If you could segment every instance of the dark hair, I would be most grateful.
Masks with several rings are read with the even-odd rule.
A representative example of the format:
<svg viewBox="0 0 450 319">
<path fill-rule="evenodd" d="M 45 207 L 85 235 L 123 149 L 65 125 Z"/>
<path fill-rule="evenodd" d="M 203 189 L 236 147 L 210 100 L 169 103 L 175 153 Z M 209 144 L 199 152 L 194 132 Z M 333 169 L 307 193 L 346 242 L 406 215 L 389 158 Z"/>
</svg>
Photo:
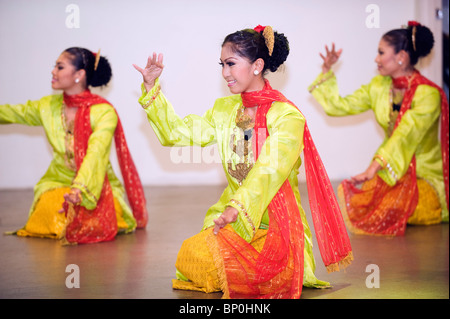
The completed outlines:
<svg viewBox="0 0 450 319">
<path fill-rule="evenodd" d="M 272 55 L 270 57 L 262 32 L 258 32 L 252 29 L 246 29 L 232 33 L 226 36 L 222 44 L 222 48 L 227 43 L 231 43 L 233 52 L 237 53 L 239 55 L 248 59 L 252 63 L 261 57 L 264 61 L 263 74 L 267 70 L 274 72 L 285 62 L 289 53 L 289 43 L 286 37 L 281 33 L 274 32 L 274 47 Z"/>
<path fill-rule="evenodd" d="M 384 34 L 382 38 L 392 46 L 397 54 L 402 50 L 407 52 L 410 58 L 410 63 L 413 67 L 418 62 L 419 58 L 427 56 L 431 51 L 433 47 L 434 43 L 434 38 L 432 33 L 428 27 L 419 24 L 414 27 L 413 26 L 409 26 L 403 29 L 395 29 L 388 32 Z M 415 32 L 414 37 L 415 39 L 413 44 L 413 28 L 415 28 Z"/>
<path fill-rule="evenodd" d="M 94 70 L 95 60 L 96 55 L 92 52 L 84 48 L 76 47 L 72 47 L 64 50 L 72 56 L 72 65 L 78 70 L 84 69 L 86 73 L 86 85 L 94 87 L 104 86 L 108 84 L 112 76 L 112 72 L 111 67 L 108 61 L 104 56 L 100 56 L 99 62 L 96 70 Z"/>
</svg>

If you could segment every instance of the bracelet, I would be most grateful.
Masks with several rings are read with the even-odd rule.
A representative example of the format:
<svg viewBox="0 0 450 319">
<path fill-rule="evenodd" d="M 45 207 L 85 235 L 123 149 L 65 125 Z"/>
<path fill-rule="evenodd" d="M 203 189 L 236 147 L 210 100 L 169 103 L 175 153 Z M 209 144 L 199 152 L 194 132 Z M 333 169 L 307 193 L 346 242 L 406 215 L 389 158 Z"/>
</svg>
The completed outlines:
<svg viewBox="0 0 450 319">
<path fill-rule="evenodd" d="M 162 88 L 158 85 L 155 92 L 150 99 L 145 105 L 142 105 L 143 109 L 146 109 L 147 108 L 152 104 L 159 94 L 161 89 Z"/>
<path fill-rule="evenodd" d="M 378 159 L 382 161 L 382 167 L 383 169 L 386 168 L 391 176 L 396 180 L 394 181 L 398 181 L 398 177 L 394 171 L 391 165 L 380 155 L 376 154 L 373 159 L 374 160 Z"/>
<path fill-rule="evenodd" d="M 388 164 L 386 160 L 380 155 L 376 154 L 373 159 L 374 160 L 378 159 L 381 160 L 382 164 L 382 168 L 385 168 Z"/>
<path fill-rule="evenodd" d="M 251 227 L 252 227 L 253 235 L 254 236 L 256 232 L 256 229 L 253 223 L 244 206 L 242 203 L 234 199 L 231 199 L 230 202 L 238 206 L 241 210 L 244 215 L 249 223 L 250 223 Z M 230 204 L 229 206 L 231 206 Z"/>
</svg>

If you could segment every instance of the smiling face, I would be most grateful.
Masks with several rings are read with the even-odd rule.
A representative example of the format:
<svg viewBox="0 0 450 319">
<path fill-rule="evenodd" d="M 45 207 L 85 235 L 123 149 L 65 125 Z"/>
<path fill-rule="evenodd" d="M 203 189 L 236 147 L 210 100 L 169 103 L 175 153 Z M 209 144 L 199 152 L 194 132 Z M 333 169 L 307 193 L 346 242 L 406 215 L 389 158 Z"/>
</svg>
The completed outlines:
<svg viewBox="0 0 450 319">
<path fill-rule="evenodd" d="M 253 64 L 246 58 L 239 55 L 233 51 L 232 43 L 227 43 L 222 47 L 221 56 L 222 74 L 224 79 L 226 80 L 231 93 L 235 94 L 239 94 L 244 92 L 261 90 L 264 86 L 264 81 L 261 74 L 260 61 L 256 60 Z M 258 70 L 259 74 L 255 76 L 254 71 Z"/>
<path fill-rule="evenodd" d="M 69 94 L 73 93 L 77 93 L 79 90 L 83 90 L 84 70 L 76 70 L 71 61 L 71 55 L 65 52 L 59 56 L 51 73 L 52 75 L 52 79 L 51 83 L 54 90 L 62 90 Z M 76 81 L 78 78 L 78 82 Z"/>
<path fill-rule="evenodd" d="M 384 76 L 390 76 L 394 78 L 401 76 L 404 72 L 409 63 L 402 52 L 395 53 L 394 49 L 386 40 L 381 39 L 379 43 L 378 54 L 375 60 L 377 64 L 379 73 Z"/>
</svg>

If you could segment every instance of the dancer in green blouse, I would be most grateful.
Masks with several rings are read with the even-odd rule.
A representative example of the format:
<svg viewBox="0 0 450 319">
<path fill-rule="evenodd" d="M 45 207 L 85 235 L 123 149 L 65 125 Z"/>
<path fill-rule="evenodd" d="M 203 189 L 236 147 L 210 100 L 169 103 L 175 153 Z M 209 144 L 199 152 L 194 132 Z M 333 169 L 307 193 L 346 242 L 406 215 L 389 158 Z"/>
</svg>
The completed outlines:
<svg viewBox="0 0 450 319">
<path fill-rule="evenodd" d="M 130 232 L 139 227 L 144 227 L 147 220 L 147 214 L 141 184 L 127 147 L 118 115 L 112 105 L 102 98 L 89 92 L 88 87 L 105 86 L 110 80 L 112 75 L 111 68 L 107 59 L 84 48 L 73 47 L 66 50 L 59 56 L 52 72 L 52 89 L 62 90 L 64 94 L 57 94 L 44 97 L 39 100 L 15 105 L 0 105 L 0 124 L 12 123 L 43 127 L 53 151 L 53 158 L 47 171 L 34 188 L 34 198 L 29 213 L 29 220 L 23 228 L 17 231 L 18 235 L 56 238 L 75 243 L 89 243 L 110 240 L 119 232 Z M 122 172 L 127 171 L 124 187 L 115 174 L 109 161 L 110 151 L 113 139 L 115 139 L 119 157 L 125 156 L 126 160 L 120 163 Z M 67 218 L 69 204 L 77 211 L 83 208 L 83 212 Z M 133 197 L 132 205 L 140 206 L 131 208 L 125 200 L 125 194 Z M 131 177 L 134 187 L 127 186 Z"/>
<path fill-rule="evenodd" d="M 348 225 L 354 232 L 368 234 L 399 235 L 404 234 L 407 222 L 413 224 L 434 224 L 443 221 L 448 222 L 448 105 L 446 97 L 442 90 L 435 84 L 423 77 L 414 67 L 420 58 L 429 54 L 434 44 L 433 36 L 429 29 L 412 20 L 406 28 L 393 30 L 386 33 L 379 42 L 378 54 L 375 60 L 380 74 L 372 79 L 369 84 L 362 86 L 352 94 L 340 96 L 336 77 L 331 68 L 339 59 L 343 50 L 336 50 L 333 43 L 331 50 L 327 48 L 321 73 L 309 88 L 316 100 L 321 104 L 328 115 L 335 116 L 343 116 L 357 114 L 370 110 L 374 112 L 377 121 L 385 133 L 383 142 L 374 153 L 373 160 L 367 170 L 343 182 L 339 189 L 343 210 L 348 213 Z M 362 184 L 363 192 L 354 187 Z"/>
<path fill-rule="evenodd" d="M 143 75 L 142 94 L 139 101 L 145 110 L 149 123 L 163 146 L 202 146 L 217 145 L 223 168 L 228 184 L 218 201 L 207 210 L 201 233 L 184 241 L 176 259 L 177 279 L 173 281 L 173 287 L 179 289 L 197 290 L 205 292 L 224 291 L 224 297 L 239 298 L 299 298 L 302 287 L 329 287 L 329 283 L 317 279 L 314 273 L 316 268 L 312 247 L 312 235 L 301 203 L 297 177 L 301 163 L 300 153 L 313 150 L 305 144 L 311 141 L 305 118 L 296 106 L 271 87 L 264 75 L 269 71 L 275 72 L 288 56 L 289 48 L 287 39 L 282 33 L 274 32 L 270 26 L 253 28 L 229 34 L 223 42 L 220 59 L 222 74 L 232 95 L 216 99 L 213 107 L 201 115 L 189 115 L 183 118 L 179 117 L 171 104 L 162 92 L 159 79 L 164 67 L 162 54 L 150 56 L 146 68 L 134 67 Z M 319 241 L 327 253 L 322 255 L 328 269 L 337 270 L 339 265 L 351 263 L 352 254 L 344 224 L 339 222 L 340 212 L 330 211 L 333 216 L 326 231 L 317 231 L 325 222 L 323 218 L 315 224 L 316 234 L 328 236 Z M 239 254 L 261 254 L 257 257 L 240 259 Z M 190 101 L 195 100 L 198 93 L 193 91 Z M 328 205 L 324 204 L 319 211 L 325 210 Z M 234 267 L 233 257 L 240 267 Z M 319 156 L 312 156 L 315 162 Z"/>
</svg>

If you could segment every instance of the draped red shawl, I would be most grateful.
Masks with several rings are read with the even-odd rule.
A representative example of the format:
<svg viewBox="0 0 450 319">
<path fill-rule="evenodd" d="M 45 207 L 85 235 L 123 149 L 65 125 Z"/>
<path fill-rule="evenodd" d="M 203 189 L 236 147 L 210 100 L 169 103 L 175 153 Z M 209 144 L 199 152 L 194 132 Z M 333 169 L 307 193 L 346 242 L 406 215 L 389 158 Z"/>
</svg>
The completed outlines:
<svg viewBox="0 0 450 319">
<path fill-rule="evenodd" d="M 412 78 L 404 77 L 393 79 L 393 84 L 395 88 L 403 88 L 407 89 L 402 104 L 399 115 L 396 122 L 396 126 L 400 123 L 401 117 L 410 108 L 416 90 L 419 85 L 428 85 L 435 88 L 439 91 L 441 99 L 441 109 L 440 124 L 441 133 L 440 131 L 441 139 L 441 150 L 443 166 L 443 173 L 447 206 L 449 205 L 449 107 L 446 95 L 442 88 L 422 75 L 421 75 L 419 71 L 415 70 Z"/>
<path fill-rule="evenodd" d="M 352 226 L 359 232 L 381 235 L 404 235 L 408 218 L 414 213 L 419 198 L 416 175 L 416 164 L 414 155 L 407 171 L 394 186 L 389 186 L 378 176 L 372 181 L 363 185 L 362 190 L 347 180 L 342 181 L 342 185 L 347 215 Z M 438 89 L 441 97 L 441 144 L 443 167 L 443 172 L 447 205 L 449 201 L 449 111 L 448 102 L 445 94 L 441 88 L 420 74 L 416 69 L 411 77 L 400 77 L 393 79 L 393 87 L 399 89 L 406 89 L 394 129 L 400 124 L 403 115 L 410 109 L 418 85 L 428 85 Z"/>
<path fill-rule="evenodd" d="M 65 238 L 70 243 L 92 243 L 113 240 L 117 233 L 117 222 L 111 185 L 106 174 L 103 184 L 102 190 L 95 209 L 89 210 L 80 205 L 76 205 L 69 217 L 68 214 L 68 206 L 65 205 L 66 212 L 69 222 L 66 228 Z M 118 121 L 114 134 L 114 138 L 118 160 L 124 182 L 124 186 L 127 194 L 128 200 L 137 223 L 137 228 L 145 228 L 148 218 L 148 216 L 143 188 L 135 166 L 127 145 L 123 129 L 118 115 L 116 111 Z M 105 103 L 111 105 L 108 101 L 97 95 L 93 94 L 87 89 L 83 93 L 75 95 L 68 95 L 64 94 L 64 103 L 69 107 L 77 107 L 74 126 L 74 155 L 77 171 L 82 165 L 84 157 L 88 151 L 88 146 L 89 138 L 92 132 L 90 120 L 90 110 L 92 105 Z"/>
<path fill-rule="evenodd" d="M 217 241 L 224 268 L 222 283 L 225 297 L 238 298 L 300 298 L 303 282 L 304 258 L 304 230 L 299 210 L 293 190 L 287 178 L 270 203 L 268 209 L 270 222 L 267 237 L 263 249 L 259 253 L 248 243 L 228 227 L 221 229 L 217 236 Z M 305 122 L 304 139 L 304 158 L 310 206 L 319 247 L 322 258 L 329 271 L 338 270 L 338 263 L 349 264 L 352 258 L 351 246 L 334 192 L 322 162 L 312 140 L 308 127 Z M 256 148 L 255 157 L 256 161 L 269 133 L 267 129 L 266 116 L 273 102 L 278 101 L 295 105 L 289 101 L 278 91 L 272 89 L 267 79 L 264 89 L 260 91 L 241 93 L 242 100 L 245 107 L 258 106 L 255 122 L 255 131 L 253 144 Z"/>
</svg>

